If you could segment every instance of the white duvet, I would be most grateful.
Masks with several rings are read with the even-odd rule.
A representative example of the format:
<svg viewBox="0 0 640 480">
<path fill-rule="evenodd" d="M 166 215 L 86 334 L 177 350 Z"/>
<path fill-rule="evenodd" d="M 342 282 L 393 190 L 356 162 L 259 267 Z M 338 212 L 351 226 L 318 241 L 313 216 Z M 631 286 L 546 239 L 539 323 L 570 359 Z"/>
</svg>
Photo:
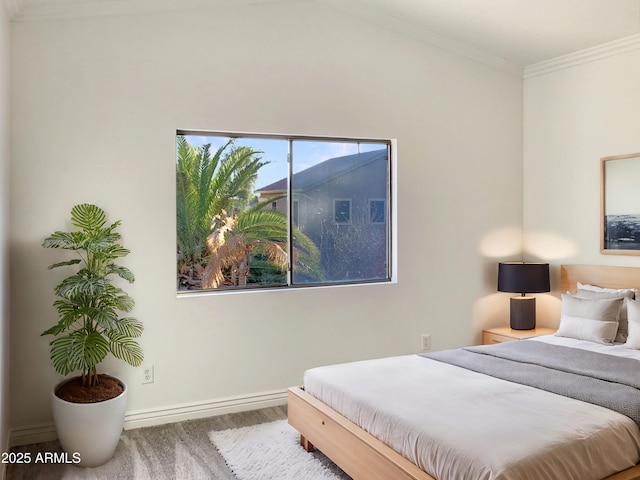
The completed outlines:
<svg viewBox="0 0 640 480">
<path fill-rule="evenodd" d="M 525 386 L 509 382 L 415 355 L 409 355 L 309 369 L 304 376 L 304 389 L 390 446 L 438 480 L 599 480 L 640 462 L 640 430 L 630 418 L 604 408 Z M 639 355 L 621 347 L 607 347 L 550 336 L 541 340 L 579 348 L 584 347 L 610 353 L 619 350 L 622 356 Z"/>
</svg>

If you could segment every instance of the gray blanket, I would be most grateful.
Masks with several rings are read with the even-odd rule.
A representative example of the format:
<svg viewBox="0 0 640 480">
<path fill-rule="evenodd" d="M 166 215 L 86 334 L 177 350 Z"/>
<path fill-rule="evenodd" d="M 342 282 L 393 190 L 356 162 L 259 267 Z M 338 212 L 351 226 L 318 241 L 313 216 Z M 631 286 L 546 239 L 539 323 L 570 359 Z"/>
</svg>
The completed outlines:
<svg viewBox="0 0 640 480">
<path fill-rule="evenodd" d="M 498 344 L 463 348 L 425 354 L 421 356 L 513 382 L 534 387 L 551 392 L 604 407 L 627 416 L 640 425 L 640 364 L 637 360 L 534 341 L 516 341 Z"/>
</svg>

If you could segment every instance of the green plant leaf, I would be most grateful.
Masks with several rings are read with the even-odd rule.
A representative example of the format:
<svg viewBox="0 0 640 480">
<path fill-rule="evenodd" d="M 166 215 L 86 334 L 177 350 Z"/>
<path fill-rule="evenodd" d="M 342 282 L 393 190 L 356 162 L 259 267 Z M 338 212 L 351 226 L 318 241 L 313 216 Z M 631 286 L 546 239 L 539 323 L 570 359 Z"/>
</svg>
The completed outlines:
<svg viewBox="0 0 640 480">
<path fill-rule="evenodd" d="M 41 336 L 50 335 L 58 335 L 63 332 L 68 328 L 60 322 L 52 327 L 41 333 Z"/>
<path fill-rule="evenodd" d="M 51 334 L 53 335 L 57 335 L 69 329 L 74 322 L 82 318 L 86 315 L 86 309 L 80 308 L 75 304 L 63 299 L 54 302 L 54 305 L 58 311 L 60 318 L 57 324 L 47 330 L 41 334 L 42 336 Z"/>
<path fill-rule="evenodd" d="M 118 244 L 111 244 L 101 248 L 100 254 L 104 256 L 112 259 L 127 256 L 131 251 Z"/>
<path fill-rule="evenodd" d="M 71 216 L 72 224 L 77 227 L 87 231 L 94 231 L 102 228 L 106 221 L 106 216 L 105 211 L 95 205 L 86 203 L 74 206 L 71 211 Z"/>
<path fill-rule="evenodd" d="M 48 267 L 49 270 L 59 267 L 64 266 L 68 266 L 75 265 L 81 263 L 81 259 L 72 259 L 72 260 L 60 262 L 53 264 Z"/>
<path fill-rule="evenodd" d="M 82 249 L 87 239 L 83 232 L 63 232 L 57 231 L 44 240 L 42 245 L 46 248 L 57 248 L 75 250 Z"/>
<path fill-rule="evenodd" d="M 107 266 L 108 273 L 113 273 L 126 280 L 130 283 L 132 283 L 136 280 L 133 274 L 127 267 L 118 266 L 114 264 L 111 264 Z"/>
<path fill-rule="evenodd" d="M 77 330 L 65 336 L 54 339 L 51 343 L 51 358 L 54 367 L 59 374 L 66 375 L 77 370 L 87 370 L 93 368 L 104 359 L 109 352 L 109 342 L 97 332 L 86 333 L 84 330 Z"/>
<path fill-rule="evenodd" d="M 108 341 L 103 336 L 96 332 L 86 333 L 82 330 L 71 332 L 70 336 L 74 338 L 69 351 L 69 356 L 71 360 L 72 364 L 80 365 L 80 369 L 85 370 L 92 369 L 106 357 L 110 350 Z"/>
<path fill-rule="evenodd" d="M 106 333 L 116 328 L 118 317 L 115 311 L 109 309 L 101 308 L 94 308 L 91 313 L 90 318 L 95 328 L 100 330 Z"/>
<path fill-rule="evenodd" d="M 128 312 L 132 310 L 135 306 L 135 302 L 132 297 L 128 296 L 126 293 L 122 292 L 122 294 L 117 297 L 117 301 L 114 306 L 119 310 L 124 312 Z"/>
<path fill-rule="evenodd" d="M 115 335 L 125 336 L 133 338 L 141 337 L 144 329 L 142 322 L 132 317 L 125 317 L 117 320 L 117 325 L 114 330 Z"/>
<path fill-rule="evenodd" d="M 140 366 L 144 359 L 143 351 L 136 341 L 126 336 L 116 335 L 110 335 L 110 349 L 112 354 L 117 358 L 123 360 L 132 366 Z"/>
<path fill-rule="evenodd" d="M 80 364 L 74 364 L 69 354 L 73 347 L 74 339 L 71 335 L 55 338 L 50 344 L 51 348 L 51 359 L 55 370 L 62 375 L 67 375 L 73 371 L 78 370 L 82 367 Z"/>
<path fill-rule="evenodd" d="M 70 276 L 65 279 L 56 287 L 55 291 L 57 295 L 70 300 L 75 299 L 82 303 L 80 296 L 90 296 L 94 297 L 104 295 L 108 287 L 108 283 L 105 278 L 87 275 L 87 271 L 83 271 Z"/>
</svg>

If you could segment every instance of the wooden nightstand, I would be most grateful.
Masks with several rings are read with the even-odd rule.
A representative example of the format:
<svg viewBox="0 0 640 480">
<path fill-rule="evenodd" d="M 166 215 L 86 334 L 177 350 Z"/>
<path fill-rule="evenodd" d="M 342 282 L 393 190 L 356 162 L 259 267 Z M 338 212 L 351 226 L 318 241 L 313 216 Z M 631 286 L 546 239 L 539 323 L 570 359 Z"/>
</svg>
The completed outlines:
<svg viewBox="0 0 640 480">
<path fill-rule="evenodd" d="M 540 327 L 530 330 L 514 330 L 507 326 L 508 327 L 498 327 L 486 329 L 483 330 L 483 345 L 492 344 L 525 339 L 543 335 L 554 334 L 556 329 Z"/>
</svg>

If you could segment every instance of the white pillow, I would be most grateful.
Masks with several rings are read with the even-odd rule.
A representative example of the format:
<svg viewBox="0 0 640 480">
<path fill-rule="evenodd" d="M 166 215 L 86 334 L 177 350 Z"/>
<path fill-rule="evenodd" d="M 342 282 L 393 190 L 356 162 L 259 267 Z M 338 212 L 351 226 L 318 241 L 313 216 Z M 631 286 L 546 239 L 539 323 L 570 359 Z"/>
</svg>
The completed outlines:
<svg viewBox="0 0 640 480">
<path fill-rule="evenodd" d="M 639 292 L 638 290 L 631 288 L 616 289 L 601 287 L 593 285 L 587 284 L 583 284 L 577 281 L 577 289 L 588 290 L 597 292 L 620 293 L 626 293 L 631 292 L 636 296 Z"/>
<path fill-rule="evenodd" d="M 613 343 L 617 333 L 619 322 L 618 323 L 620 309 L 624 298 L 602 299 L 596 299 L 582 298 L 577 296 L 562 294 L 562 309 L 560 325 L 556 335 L 606 344 Z"/>
<path fill-rule="evenodd" d="M 621 308 L 619 318 L 619 325 L 615 340 L 615 342 L 625 343 L 627 339 L 628 331 L 627 309 L 626 305 L 628 300 L 634 298 L 634 290 L 630 289 L 627 289 L 620 291 L 608 289 L 602 289 L 599 287 L 595 287 L 600 290 L 595 290 L 580 288 L 576 292 L 575 296 L 583 298 L 601 299 L 606 298 L 624 298 Z"/>
<path fill-rule="evenodd" d="M 628 325 L 629 331 L 627 340 L 624 346 L 633 349 L 640 349 L 640 301 L 627 300 L 628 320 Z"/>
</svg>

